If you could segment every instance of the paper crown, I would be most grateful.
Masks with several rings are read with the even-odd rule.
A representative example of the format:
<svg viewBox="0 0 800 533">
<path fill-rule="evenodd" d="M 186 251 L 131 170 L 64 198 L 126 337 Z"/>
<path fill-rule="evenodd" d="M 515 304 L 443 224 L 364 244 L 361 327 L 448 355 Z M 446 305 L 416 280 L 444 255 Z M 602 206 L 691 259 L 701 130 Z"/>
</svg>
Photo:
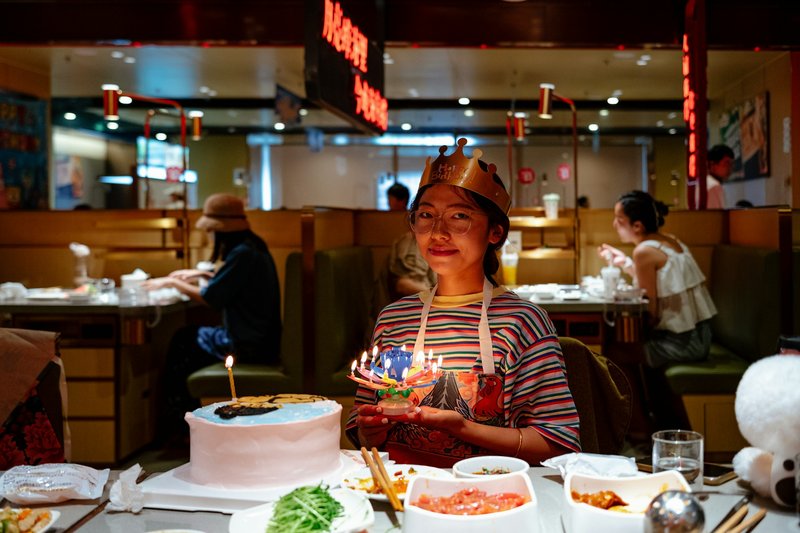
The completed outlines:
<svg viewBox="0 0 800 533">
<path fill-rule="evenodd" d="M 468 141 L 464 138 L 460 138 L 457 142 L 458 146 L 453 154 L 449 156 L 444 155 L 448 147 L 442 145 L 439 149 L 439 156 L 431 163 L 431 158 L 427 157 L 425 167 L 420 181 L 419 188 L 427 185 L 440 184 L 446 184 L 464 188 L 482 196 L 491 201 L 501 209 L 503 213 L 508 214 L 511 201 L 509 194 L 502 185 L 496 182 L 493 176 L 496 172 L 495 164 L 489 164 L 487 171 L 482 170 L 478 162 L 483 153 L 480 149 L 473 150 L 473 157 L 469 158 L 464 155 L 463 148 Z"/>
</svg>

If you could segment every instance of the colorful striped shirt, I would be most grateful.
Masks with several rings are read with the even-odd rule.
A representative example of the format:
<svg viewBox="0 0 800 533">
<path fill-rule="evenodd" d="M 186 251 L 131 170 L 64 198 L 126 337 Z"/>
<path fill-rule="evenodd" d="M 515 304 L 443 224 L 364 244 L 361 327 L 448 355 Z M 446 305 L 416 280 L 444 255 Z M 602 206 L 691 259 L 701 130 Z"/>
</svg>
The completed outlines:
<svg viewBox="0 0 800 533">
<path fill-rule="evenodd" d="M 503 379 L 502 403 L 505 428 L 531 427 L 552 442 L 570 450 L 579 451 L 579 418 L 567 383 L 565 364 L 556 332 L 546 312 L 531 302 L 520 299 L 515 293 L 497 287 L 488 310 L 494 357 L 494 372 Z M 482 303 L 479 295 L 471 295 L 465 304 L 465 297 L 435 297 L 426 325 L 425 350 L 433 349 L 434 357 L 442 356 L 442 368 L 447 371 L 482 373 L 478 329 Z M 412 351 L 417 336 L 425 293 L 404 298 L 387 306 L 380 314 L 373 335 L 373 343 L 382 351 L 403 346 Z M 355 406 L 376 403 L 375 391 L 360 386 L 356 393 Z M 356 420 L 355 407 L 346 426 L 348 434 L 354 435 Z"/>
</svg>

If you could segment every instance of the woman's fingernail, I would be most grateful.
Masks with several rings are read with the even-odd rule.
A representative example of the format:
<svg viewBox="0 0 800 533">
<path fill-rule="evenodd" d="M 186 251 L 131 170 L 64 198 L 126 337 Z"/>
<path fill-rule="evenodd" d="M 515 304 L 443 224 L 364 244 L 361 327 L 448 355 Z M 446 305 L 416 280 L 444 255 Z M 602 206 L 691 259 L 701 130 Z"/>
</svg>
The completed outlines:
<svg viewBox="0 0 800 533">
<path fill-rule="evenodd" d="M 389 422 L 390 421 L 386 418 L 382 418 L 384 419 L 381 419 L 381 423 L 384 424 L 388 424 Z"/>
</svg>

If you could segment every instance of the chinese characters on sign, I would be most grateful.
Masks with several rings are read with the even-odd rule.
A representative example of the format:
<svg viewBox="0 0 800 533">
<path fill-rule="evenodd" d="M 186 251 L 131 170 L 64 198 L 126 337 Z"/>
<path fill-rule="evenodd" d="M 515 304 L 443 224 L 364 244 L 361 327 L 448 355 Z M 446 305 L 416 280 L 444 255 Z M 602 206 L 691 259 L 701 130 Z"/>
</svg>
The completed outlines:
<svg viewBox="0 0 800 533">
<path fill-rule="evenodd" d="M 325 0 L 324 11 L 324 18 L 322 34 L 325 39 L 355 67 L 365 73 L 368 72 L 368 39 L 349 18 L 344 16 L 340 3 L 329 0 Z"/>
<path fill-rule="evenodd" d="M 388 124 L 388 103 L 378 90 L 371 88 L 366 81 L 362 81 L 360 76 L 356 74 L 355 78 L 354 93 L 356 97 L 356 113 L 361 115 L 368 121 L 378 126 L 381 130 L 386 131 Z"/>
</svg>

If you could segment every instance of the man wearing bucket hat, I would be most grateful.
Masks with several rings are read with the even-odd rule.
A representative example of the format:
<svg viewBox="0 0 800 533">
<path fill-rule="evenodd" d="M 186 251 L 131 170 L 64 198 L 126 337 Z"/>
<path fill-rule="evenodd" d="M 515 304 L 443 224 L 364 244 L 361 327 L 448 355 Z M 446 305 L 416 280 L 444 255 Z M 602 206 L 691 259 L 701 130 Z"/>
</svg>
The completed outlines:
<svg viewBox="0 0 800 533">
<path fill-rule="evenodd" d="M 211 262 L 222 261 L 222 266 L 214 273 L 197 270 L 179 270 L 166 277 L 150 280 L 144 285 L 150 289 L 173 287 L 194 300 L 204 303 L 221 312 L 224 325 L 215 327 L 187 326 L 175 334 L 169 348 L 167 369 L 170 394 L 176 397 L 168 399 L 175 414 L 182 417 L 184 411 L 192 407 L 185 380 L 191 372 L 224 359 L 229 354 L 235 355 L 237 363 L 278 363 L 281 331 L 279 282 L 274 261 L 265 242 L 251 231 L 242 200 L 230 194 L 220 193 L 210 196 L 205 202 L 202 215 L 195 224 L 197 228 L 212 233 L 214 242 Z M 201 288 L 196 282 L 203 277 L 208 278 L 208 284 Z"/>
</svg>

